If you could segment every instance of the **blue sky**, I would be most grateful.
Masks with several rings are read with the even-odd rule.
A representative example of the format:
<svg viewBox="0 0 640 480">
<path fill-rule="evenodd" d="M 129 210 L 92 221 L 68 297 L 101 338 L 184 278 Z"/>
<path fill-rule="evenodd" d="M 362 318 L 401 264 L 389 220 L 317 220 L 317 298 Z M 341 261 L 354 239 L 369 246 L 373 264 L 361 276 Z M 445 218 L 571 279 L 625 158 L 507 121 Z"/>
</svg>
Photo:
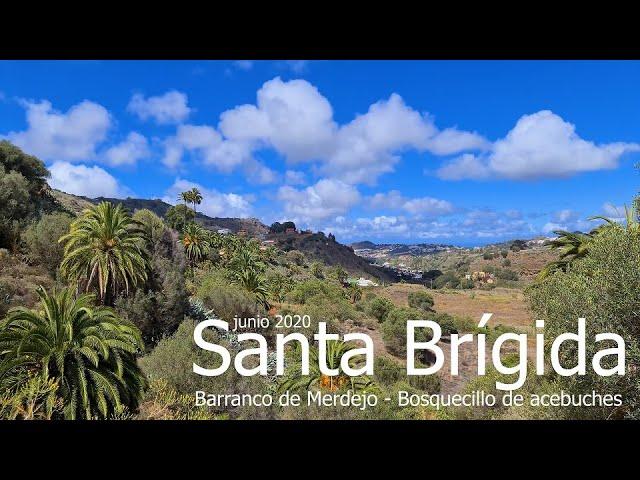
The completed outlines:
<svg viewBox="0 0 640 480">
<path fill-rule="evenodd" d="M 0 135 L 44 160 L 52 172 L 51 185 L 71 193 L 94 196 L 161 198 L 174 203 L 180 191 L 197 185 L 206 198 L 200 209 L 213 216 L 254 216 L 266 223 L 291 219 L 303 226 L 334 233 L 343 242 L 369 239 L 378 242 L 427 242 L 474 245 L 507 239 L 551 235 L 552 229 L 588 229 L 590 215 L 621 216 L 621 206 L 630 203 L 640 184 L 635 166 L 640 157 L 640 63 L 627 61 L 242 61 L 0 61 Z"/>
</svg>

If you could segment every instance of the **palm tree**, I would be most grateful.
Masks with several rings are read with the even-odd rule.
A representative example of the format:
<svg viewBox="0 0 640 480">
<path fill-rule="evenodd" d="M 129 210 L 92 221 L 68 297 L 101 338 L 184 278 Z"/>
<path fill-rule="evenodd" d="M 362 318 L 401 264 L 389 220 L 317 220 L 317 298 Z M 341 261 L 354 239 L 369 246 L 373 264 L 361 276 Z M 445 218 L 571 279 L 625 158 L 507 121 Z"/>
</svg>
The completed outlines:
<svg viewBox="0 0 640 480">
<path fill-rule="evenodd" d="M 180 193 L 178 197 L 178 201 L 183 200 L 185 209 L 184 214 L 184 223 L 186 226 L 187 222 L 187 203 L 192 203 L 192 199 L 193 193 L 192 191 L 187 191 Z"/>
<path fill-rule="evenodd" d="M 299 364 L 279 386 L 279 391 L 283 392 L 287 390 L 309 390 L 316 387 L 333 393 L 344 389 L 363 392 L 375 388 L 375 383 L 366 376 L 350 377 L 341 370 L 341 358 L 347 352 L 357 347 L 353 343 L 336 340 L 329 340 L 326 344 L 326 366 L 331 369 L 338 369 L 339 373 L 334 376 L 329 376 L 322 373 L 319 367 L 319 356 L 318 347 L 312 346 L 309 350 L 309 375 L 303 375 Z M 350 366 L 356 369 L 361 361 L 355 357 L 350 359 Z"/>
<path fill-rule="evenodd" d="M 233 276 L 233 282 L 240 285 L 250 292 L 256 295 L 256 297 L 265 308 L 271 308 L 267 300 L 268 292 L 263 273 L 267 266 L 263 263 L 255 252 L 249 249 L 242 249 L 235 254 L 229 265 Z"/>
<path fill-rule="evenodd" d="M 4 376 L 14 374 L 17 369 L 27 369 L 46 380 L 51 379 L 58 386 L 50 391 L 63 400 L 63 414 L 65 419 L 88 418 L 107 418 L 128 408 L 134 412 L 140 401 L 147 381 L 136 363 L 135 354 L 142 351 L 144 347 L 139 330 L 135 325 L 121 319 L 108 307 L 92 307 L 94 295 L 82 294 L 76 298 L 70 288 L 49 295 L 41 286 L 36 290 L 40 300 L 40 309 L 32 310 L 22 307 L 12 309 L 5 320 L 0 323 L 0 364 L 7 368 L 0 368 Z"/>
<path fill-rule="evenodd" d="M 194 187 L 193 187 L 189 193 L 190 193 L 190 200 L 194 207 L 194 212 L 198 213 L 197 212 L 196 208 L 196 204 L 199 205 L 202 203 L 203 197 L 201 193 L 198 188 Z"/>
<path fill-rule="evenodd" d="M 192 191 L 186 191 L 179 194 L 178 198 L 179 202 L 180 200 L 183 201 L 185 206 L 188 204 L 186 203 L 191 203 L 191 201 Z"/>
<path fill-rule="evenodd" d="M 185 252 L 191 264 L 192 272 L 196 263 L 202 260 L 210 251 L 210 236 L 208 231 L 199 224 L 193 222 L 186 225 L 181 236 L 181 241 L 185 249 Z"/>
<path fill-rule="evenodd" d="M 637 204 L 630 207 L 624 204 L 624 215 L 625 225 L 627 229 L 636 229 L 640 228 L 640 214 Z M 618 222 L 616 220 L 603 216 L 595 216 L 588 218 L 591 220 L 602 220 L 606 223 L 596 229 L 613 225 L 618 225 Z"/>
<path fill-rule="evenodd" d="M 146 242 L 145 235 L 138 222 L 134 221 L 120 204 L 116 206 L 109 202 L 101 202 L 99 205 L 84 211 L 83 215 L 71 224 L 69 233 L 60 238 L 59 242 L 65 242 L 64 257 L 60 267 L 62 273 L 73 282 L 84 282 L 86 291 L 96 287 L 102 304 L 112 305 L 116 295 L 123 286 L 128 295 L 129 288 L 134 287 L 140 282 L 146 281 L 148 262 L 144 246 Z"/>
<path fill-rule="evenodd" d="M 562 230 L 553 231 L 558 237 L 551 242 L 551 247 L 560 250 L 560 256 L 559 260 L 551 262 L 545 266 L 538 276 L 539 281 L 544 279 L 556 271 L 566 271 L 575 260 L 586 257 L 589 253 L 590 246 L 595 237 L 605 229 L 619 224 L 616 220 L 603 216 L 591 216 L 588 220 L 601 220 L 606 222 L 594 228 L 588 233 L 576 232 L 569 232 Z M 625 224 L 627 229 L 636 229 L 640 228 L 640 222 L 637 208 L 634 206 L 629 208 L 625 204 Z"/>
<path fill-rule="evenodd" d="M 355 303 L 361 299 L 362 297 L 362 289 L 355 283 L 351 283 L 347 289 L 347 292 L 348 296 L 351 301 L 351 303 Z"/>
</svg>

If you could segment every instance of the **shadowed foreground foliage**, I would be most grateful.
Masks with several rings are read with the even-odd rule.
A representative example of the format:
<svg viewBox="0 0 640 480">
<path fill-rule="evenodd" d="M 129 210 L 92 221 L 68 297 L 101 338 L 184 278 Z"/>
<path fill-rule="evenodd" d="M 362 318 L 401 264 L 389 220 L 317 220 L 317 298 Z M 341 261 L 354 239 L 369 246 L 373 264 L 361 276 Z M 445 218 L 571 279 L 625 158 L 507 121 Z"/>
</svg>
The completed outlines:
<svg viewBox="0 0 640 480">
<path fill-rule="evenodd" d="M 146 381 L 136 362 L 135 355 L 143 349 L 140 333 L 135 326 L 118 318 L 110 308 L 92 306 L 93 295 L 74 296 L 70 288 L 50 294 L 41 288 L 37 291 L 41 301 L 39 310 L 32 310 L 21 307 L 11 310 L 0 326 L 0 385 L 15 385 L 27 371 L 29 377 L 38 376 L 45 380 L 56 382 L 46 394 L 46 404 L 53 406 L 56 397 L 61 398 L 63 403 L 63 415 L 65 419 L 89 418 L 108 418 L 127 409 L 135 411 L 142 396 Z"/>
</svg>

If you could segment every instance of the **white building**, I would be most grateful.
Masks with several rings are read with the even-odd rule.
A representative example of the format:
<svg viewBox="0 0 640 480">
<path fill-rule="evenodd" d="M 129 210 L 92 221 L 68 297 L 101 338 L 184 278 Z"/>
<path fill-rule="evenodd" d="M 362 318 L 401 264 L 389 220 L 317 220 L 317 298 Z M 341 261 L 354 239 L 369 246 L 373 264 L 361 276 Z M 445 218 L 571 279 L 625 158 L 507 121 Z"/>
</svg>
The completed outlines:
<svg viewBox="0 0 640 480">
<path fill-rule="evenodd" d="M 360 277 L 356 282 L 356 284 L 360 287 L 374 287 L 378 286 L 378 284 L 370 280 Z"/>
</svg>

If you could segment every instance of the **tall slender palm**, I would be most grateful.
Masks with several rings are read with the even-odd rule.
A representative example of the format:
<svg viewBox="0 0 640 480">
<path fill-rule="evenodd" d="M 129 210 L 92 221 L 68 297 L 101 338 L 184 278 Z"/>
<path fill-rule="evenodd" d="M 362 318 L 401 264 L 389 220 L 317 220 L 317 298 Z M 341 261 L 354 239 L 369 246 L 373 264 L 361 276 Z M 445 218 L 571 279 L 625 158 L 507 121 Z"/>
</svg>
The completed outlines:
<svg viewBox="0 0 640 480">
<path fill-rule="evenodd" d="M 144 246 L 146 242 L 145 235 L 138 222 L 134 221 L 120 204 L 116 206 L 109 202 L 103 202 L 92 208 L 84 211 L 83 215 L 71 224 L 70 232 L 58 240 L 65 243 L 64 258 L 60 267 L 62 273 L 71 281 L 84 283 L 86 291 L 96 287 L 101 302 L 106 305 L 112 305 L 116 295 L 123 287 L 128 294 L 129 288 L 147 280 L 147 256 Z"/>
<path fill-rule="evenodd" d="M 188 204 L 186 203 L 191 203 L 191 198 L 192 192 L 190 191 L 186 191 L 179 194 L 178 198 L 179 202 L 180 200 L 183 201 L 185 206 Z"/>
<path fill-rule="evenodd" d="M 208 231 L 199 224 L 193 222 L 186 225 L 182 233 L 181 238 L 187 257 L 189 260 L 193 271 L 195 264 L 203 259 L 210 252 L 210 236 Z"/>
<path fill-rule="evenodd" d="M 187 191 L 180 193 L 178 197 L 178 201 L 182 200 L 184 204 L 185 209 L 184 212 L 184 223 L 186 226 L 187 222 L 187 204 L 191 202 L 193 193 L 191 192 L 193 191 Z"/>
<path fill-rule="evenodd" d="M 314 346 L 309 349 L 309 375 L 303 375 L 299 364 L 293 370 L 279 386 L 279 391 L 283 392 L 287 390 L 309 390 L 315 387 L 330 392 L 334 392 L 346 389 L 356 391 L 367 391 L 375 388 L 374 382 L 364 375 L 356 377 L 346 376 L 341 367 L 341 360 L 344 354 L 355 348 L 354 344 L 337 340 L 331 340 L 326 343 L 326 366 L 333 370 L 337 369 L 339 373 L 334 376 L 329 376 L 322 373 L 319 366 L 319 353 L 318 348 Z M 354 356 L 349 363 L 352 368 L 357 368 L 362 360 Z"/>
<path fill-rule="evenodd" d="M 132 324 L 117 317 L 112 309 L 100 306 L 92 307 L 93 295 L 83 294 L 76 298 L 70 288 L 49 294 L 40 286 L 37 290 L 40 301 L 40 309 L 32 310 L 22 307 L 14 308 L 0 325 L 0 364 L 10 367 L 0 369 L 4 375 L 9 375 L 17 369 L 25 368 L 57 383 L 57 389 L 52 391 L 63 399 L 63 410 L 65 419 L 86 418 L 105 418 L 123 411 L 125 407 L 135 411 L 139 403 L 147 381 L 136 363 L 135 354 L 143 350 L 143 345 L 139 330 Z"/>
<path fill-rule="evenodd" d="M 194 207 L 194 212 L 196 212 L 197 214 L 196 205 L 200 205 L 202 203 L 203 197 L 201 193 L 198 188 L 195 187 L 191 189 L 190 194 L 190 200 Z"/>
</svg>

